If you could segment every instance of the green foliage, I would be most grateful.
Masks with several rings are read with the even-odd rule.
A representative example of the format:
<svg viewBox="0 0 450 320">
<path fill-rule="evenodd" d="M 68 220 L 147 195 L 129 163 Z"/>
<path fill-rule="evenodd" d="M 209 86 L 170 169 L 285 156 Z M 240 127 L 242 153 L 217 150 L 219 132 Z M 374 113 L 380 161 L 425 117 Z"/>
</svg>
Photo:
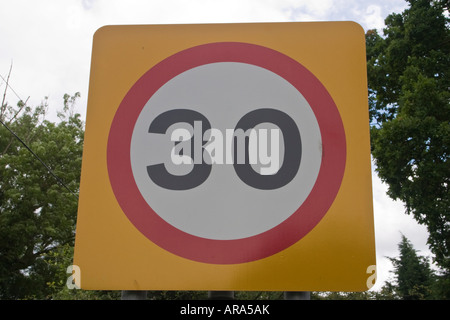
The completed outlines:
<svg viewBox="0 0 450 320">
<path fill-rule="evenodd" d="M 412 245 L 406 237 L 402 235 L 402 240 L 398 246 L 399 250 L 399 258 L 390 258 L 390 259 L 394 266 L 394 272 L 397 284 L 395 288 L 396 293 L 399 298 L 405 300 L 419 300 L 432 299 L 436 298 L 433 288 L 435 285 L 435 277 L 434 273 L 431 269 L 429 261 L 425 258 L 418 255 Z"/>
<path fill-rule="evenodd" d="M 311 297 L 312 300 L 374 300 L 376 296 L 376 292 L 371 292 L 367 291 L 365 292 L 321 292 L 313 293 Z"/>
<path fill-rule="evenodd" d="M 450 268 L 450 209 L 449 191 L 450 169 L 449 155 L 450 137 L 450 35 L 448 19 L 445 13 L 449 1 L 409 0 L 410 7 L 401 14 L 392 14 L 385 19 L 386 25 L 383 37 L 373 30 L 369 31 L 366 36 L 368 67 L 369 95 L 369 103 L 372 127 L 371 132 L 372 154 L 375 160 L 378 175 L 389 187 L 388 196 L 404 201 L 407 211 L 421 224 L 426 225 L 430 235 L 428 241 L 430 247 L 439 266 L 445 270 Z"/>
<path fill-rule="evenodd" d="M 54 260 L 64 244 L 73 244 L 78 200 L 76 196 L 60 185 L 56 179 L 30 151 L 3 126 L 0 127 L 0 298 L 7 299 L 45 298 L 52 292 L 50 284 L 56 277 L 58 266 L 47 262 Z M 60 122 L 56 123 L 45 120 L 46 102 L 34 109 L 27 107 L 20 101 L 15 109 L 5 104 L 2 107 L 1 120 L 29 146 L 35 153 L 71 191 L 77 192 L 80 176 L 84 129 L 79 114 L 68 115 L 68 111 L 75 100 L 66 99 Z"/>
</svg>

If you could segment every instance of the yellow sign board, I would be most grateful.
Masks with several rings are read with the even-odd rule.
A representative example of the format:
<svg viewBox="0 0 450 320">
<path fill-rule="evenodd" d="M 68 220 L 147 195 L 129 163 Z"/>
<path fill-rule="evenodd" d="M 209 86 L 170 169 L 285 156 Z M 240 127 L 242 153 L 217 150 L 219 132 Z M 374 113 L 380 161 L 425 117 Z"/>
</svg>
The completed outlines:
<svg viewBox="0 0 450 320">
<path fill-rule="evenodd" d="M 112 290 L 178 290 L 363 291 L 373 285 L 375 257 L 364 31 L 353 22 L 318 22 L 314 23 L 284 23 L 108 26 L 99 29 L 94 36 L 74 261 L 80 272 L 79 279 L 83 289 Z"/>
</svg>

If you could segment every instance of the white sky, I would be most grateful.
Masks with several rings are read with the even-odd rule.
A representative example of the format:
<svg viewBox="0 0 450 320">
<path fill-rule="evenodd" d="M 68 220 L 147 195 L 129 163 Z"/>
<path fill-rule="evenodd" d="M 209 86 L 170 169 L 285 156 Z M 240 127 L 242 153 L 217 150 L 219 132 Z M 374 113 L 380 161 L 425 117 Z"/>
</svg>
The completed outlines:
<svg viewBox="0 0 450 320">
<path fill-rule="evenodd" d="M 13 63 L 10 85 L 23 101 L 29 97 L 28 105 L 33 106 L 38 105 L 45 96 L 49 96 L 49 118 L 62 107 L 64 93 L 74 94 L 76 91 L 82 93 L 76 109 L 84 118 L 86 112 L 92 40 L 93 33 L 102 25 L 122 24 L 226 23 L 241 22 L 332 21 L 352 20 L 359 23 L 366 30 L 375 28 L 381 30 L 384 25 L 384 17 L 393 12 L 401 13 L 406 7 L 406 1 L 401 0 L 224 0 L 64 0 L 0 0 L 0 75 L 6 78 Z M 411 217 L 404 214 L 404 206 L 400 203 L 391 201 L 386 195 L 386 187 L 374 174 L 373 179 L 374 207 L 377 254 L 377 272 L 378 280 L 373 289 L 378 289 L 390 275 L 391 263 L 384 257 L 388 256 L 392 257 L 398 254 L 397 246 L 401 239 L 402 232 L 422 255 L 430 256 L 426 243 L 427 235 L 426 228 L 417 224 Z M 19 99 L 9 89 L 6 100 L 11 104 L 15 104 Z M 0 92 L 2 96 L 6 85 L 0 77 Z"/>
</svg>

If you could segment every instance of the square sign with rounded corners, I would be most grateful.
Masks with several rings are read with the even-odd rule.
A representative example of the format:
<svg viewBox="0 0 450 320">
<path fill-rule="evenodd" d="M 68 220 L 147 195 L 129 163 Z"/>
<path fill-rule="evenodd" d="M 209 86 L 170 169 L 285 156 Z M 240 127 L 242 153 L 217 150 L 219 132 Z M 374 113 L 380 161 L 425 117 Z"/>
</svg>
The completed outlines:
<svg viewBox="0 0 450 320">
<path fill-rule="evenodd" d="M 372 200 L 365 43 L 364 30 L 354 22 L 287 23 L 105 26 L 99 29 L 94 36 L 74 262 L 81 288 L 102 290 L 363 291 L 373 286 L 375 276 L 375 248 Z"/>
</svg>

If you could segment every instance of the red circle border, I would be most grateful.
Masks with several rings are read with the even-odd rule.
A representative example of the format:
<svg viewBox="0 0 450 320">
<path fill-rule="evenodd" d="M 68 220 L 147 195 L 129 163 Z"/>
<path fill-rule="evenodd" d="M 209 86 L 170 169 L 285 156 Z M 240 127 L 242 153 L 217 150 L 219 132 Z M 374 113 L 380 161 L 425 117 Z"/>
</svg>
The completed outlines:
<svg viewBox="0 0 450 320">
<path fill-rule="evenodd" d="M 322 83 L 307 69 L 295 60 L 275 50 L 254 44 L 235 42 L 217 42 L 197 46 L 179 52 L 163 60 L 150 69 L 133 85 L 119 105 L 110 128 L 107 146 L 107 165 L 111 186 L 118 202 L 124 213 L 137 229 L 150 240 L 165 250 L 182 257 L 199 262 L 218 264 L 232 264 L 250 262 L 270 256 L 287 248 L 301 239 L 317 225 L 327 212 L 339 191 L 345 168 L 346 158 L 346 143 L 345 132 L 338 108 Z M 308 197 L 298 209 L 287 219 L 273 228 L 257 235 L 245 238 L 232 240 L 219 240 L 202 238 L 189 234 L 174 227 L 161 218 L 147 203 L 142 196 L 133 177 L 130 156 L 131 139 L 135 123 L 142 109 L 154 93 L 167 82 L 179 74 L 196 67 L 216 62 L 239 62 L 262 67 L 280 76 L 289 82 L 303 95 L 310 105 L 318 122 L 322 138 L 322 162 L 316 182 Z"/>
</svg>

